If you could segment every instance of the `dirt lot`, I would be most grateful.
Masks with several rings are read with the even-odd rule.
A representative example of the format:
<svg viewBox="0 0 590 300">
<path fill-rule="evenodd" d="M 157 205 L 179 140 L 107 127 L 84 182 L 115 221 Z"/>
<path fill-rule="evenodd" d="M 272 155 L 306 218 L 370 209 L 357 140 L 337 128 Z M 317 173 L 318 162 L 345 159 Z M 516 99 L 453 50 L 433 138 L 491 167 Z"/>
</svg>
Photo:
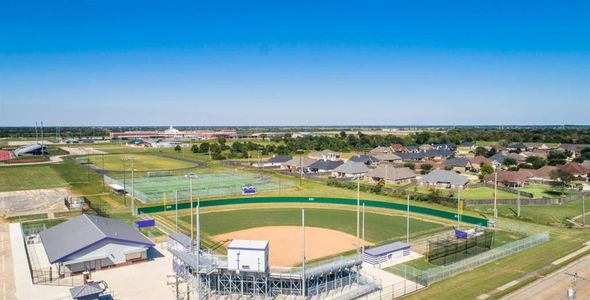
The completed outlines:
<svg viewBox="0 0 590 300">
<path fill-rule="evenodd" d="M 44 213 L 55 210 L 64 210 L 64 197 L 70 196 L 68 190 L 64 188 L 56 188 L 54 189 L 41 189 L 20 191 L 0 192 L 0 214 L 4 213 L 8 215 L 15 215 L 39 213 Z"/>
<path fill-rule="evenodd" d="M 232 232 L 219 235 L 213 237 L 214 240 L 219 242 L 236 239 L 255 240 L 269 240 L 270 264 L 274 266 L 293 266 L 301 263 L 301 227 L 295 226 L 270 226 L 268 227 L 260 227 Z M 312 260 L 328 256 L 336 255 L 340 253 L 356 249 L 353 244 L 357 243 L 357 237 L 338 231 L 329 229 L 312 227 L 305 227 L 306 247 L 306 260 Z M 364 243 L 369 247 L 370 243 Z"/>
<path fill-rule="evenodd" d="M 89 147 L 60 147 L 61 150 L 68 152 L 68 154 L 73 155 L 79 155 L 98 154 L 106 154 L 106 152 L 94 149 L 95 148 Z"/>
</svg>

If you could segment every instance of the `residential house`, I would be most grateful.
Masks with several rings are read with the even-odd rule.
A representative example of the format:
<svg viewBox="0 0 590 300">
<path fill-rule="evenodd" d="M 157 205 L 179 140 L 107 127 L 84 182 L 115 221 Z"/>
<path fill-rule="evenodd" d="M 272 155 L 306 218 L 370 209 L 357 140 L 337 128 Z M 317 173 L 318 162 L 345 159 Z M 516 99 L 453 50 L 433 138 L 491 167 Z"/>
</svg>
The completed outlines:
<svg viewBox="0 0 590 300">
<path fill-rule="evenodd" d="M 508 158 L 511 158 L 515 160 L 517 163 L 521 163 L 526 161 L 526 158 L 527 156 L 521 153 L 510 153 L 506 154 L 507 159 Z"/>
<path fill-rule="evenodd" d="M 445 167 L 449 168 L 457 172 L 459 172 L 463 173 L 472 168 L 470 161 L 466 159 L 460 158 L 452 158 L 447 160 L 443 163 Z"/>
<path fill-rule="evenodd" d="M 547 151 L 551 149 L 547 144 L 543 143 L 525 143 L 527 150 L 531 151 L 536 150 L 540 150 Z"/>
<path fill-rule="evenodd" d="M 359 162 L 363 163 L 367 165 L 375 165 L 379 163 L 379 159 L 376 158 L 376 157 L 369 155 L 357 155 L 355 156 L 354 156 L 349 159 L 350 161 Z"/>
<path fill-rule="evenodd" d="M 369 180 L 374 182 L 378 182 L 382 180 L 387 183 L 394 184 L 404 184 L 409 183 L 416 178 L 415 172 L 410 169 L 406 167 L 400 168 L 396 168 L 390 165 L 382 164 L 376 168 L 370 169 L 366 176 Z"/>
<path fill-rule="evenodd" d="M 453 171 L 441 170 L 434 170 L 417 181 L 420 185 L 424 185 L 436 188 L 448 188 L 452 189 L 463 188 L 470 182 L 468 178 Z"/>
<path fill-rule="evenodd" d="M 330 150 L 324 150 L 320 151 L 309 153 L 309 157 L 313 159 L 320 160 L 329 160 L 333 161 L 341 159 L 340 158 L 341 154 Z"/>
<path fill-rule="evenodd" d="M 522 143 L 515 143 L 510 145 L 506 148 L 510 151 L 525 151 L 527 148 L 527 146 Z"/>
<path fill-rule="evenodd" d="M 398 155 L 394 153 L 382 153 L 380 154 L 376 154 L 373 156 L 379 160 L 379 161 L 384 162 L 401 162 L 402 160 L 402 158 Z"/>
<path fill-rule="evenodd" d="M 470 160 L 471 166 L 471 167 L 474 171 L 479 172 L 480 169 L 483 164 L 490 164 L 491 166 L 491 160 L 483 156 L 475 156 Z"/>
<path fill-rule="evenodd" d="M 533 176 L 528 179 L 529 181 L 536 182 L 545 183 L 549 183 L 554 181 L 552 178 L 552 172 L 558 169 L 558 167 L 554 166 L 550 166 L 548 165 L 532 171 Z"/>
<path fill-rule="evenodd" d="M 333 170 L 344 163 L 344 162 L 340 160 L 335 160 L 321 159 L 313 163 L 308 166 L 309 171 L 313 173 L 329 173 L 335 171 Z"/>
<path fill-rule="evenodd" d="M 585 167 L 581 164 L 573 162 L 572 163 L 568 163 L 564 165 L 558 167 L 558 168 L 571 174 L 576 177 L 581 178 L 587 179 L 588 178 L 588 174 L 590 174 L 590 169 Z"/>
<path fill-rule="evenodd" d="M 303 156 L 297 156 L 299 157 L 295 157 L 288 161 L 282 164 L 281 169 L 286 169 L 290 172 L 301 172 L 301 168 L 303 172 L 304 173 L 310 173 L 309 166 L 317 161 L 318 160 L 307 157 Z"/>
<path fill-rule="evenodd" d="M 369 151 L 369 154 L 374 156 L 380 154 L 384 154 L 391 153 L 391 149 L 389 147 L 379 146 Z"/>
<path fill-rule="evenodd" d="M 280 167 L 285 163 L 291 160 L 292 158 L 291 156 L 283 155 L 278 155 L 272 157 L 266 161 L 262 163 L 257 167 L 270 167 L 268 168 Z M 254 164 L 257 165 L 259 164 Z"/>
<path fill-rule="evenodd" d="M 501 167 L 504 162 L 506 158 L 506 156 L 500 153 L 497 153 L 495 154 L 489 158 L 490 161 L 492 165 L 496 168 Z"/>
<path fill-rule="evenodd" d="M 356 162 L 348 160 L 344 163 L 333 170 L 333 175 L 337 177 L 350 178 L 354 178 L 361 177 L 368 173 L 369 169 L 364 163 Z"/>
<path fill-rule="evenodd" d="M 421 151 L 426 151 L 433 150 L 433 147 L 431 145 L 427 144 L 422 144 L 424 145 L 421 145 L 417 148 Z"/>
<path fill-rule="evenodd" d="M 497 171 L 497 180 L 498 184 L 501 184 L 505 186 L 511 186 L 513 187 L 524 186 L 528 179 L 534 176 L 533 171 L 526 169 L 521 169 L 518 171 Z M 484 181 L 487 182 L 494 183 L 496 179 L 496 174 L 492 174 L 484 176 Z"/>
<path fill-rule="evenodd" d="M 392 145 L 391 146 L 391 150 L 394 152 L 400 152 L 405 153 L 409 152 L 408 148 L 400 144 L 394 144 Z"/>
</svg>

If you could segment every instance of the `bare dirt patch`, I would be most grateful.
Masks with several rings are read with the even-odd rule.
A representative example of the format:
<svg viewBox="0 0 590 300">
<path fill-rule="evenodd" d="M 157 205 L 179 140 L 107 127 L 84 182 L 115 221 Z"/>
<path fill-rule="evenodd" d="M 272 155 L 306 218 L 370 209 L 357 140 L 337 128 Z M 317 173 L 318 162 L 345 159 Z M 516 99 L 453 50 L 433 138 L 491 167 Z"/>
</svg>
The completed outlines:
<svg viewBox="0 0 590 300">
<path fill-rule="evenodd" d="M 79 155 L 98 154 L 106 154 L 106 152 L 94 149 L 95 148 L 89 147 L 60 147 L 61 150 L 68 152 L 68 154 L 73 155 Z"/>
<path fill-rule="evenodd" d="M 264 240 L 269 241 L 269 246 L 270 264 L 274 266 L 293 266 L 301 263 L 301 227 L 295 226 L 269 226 L 267 227 L 260 227 L 243 230 L 217 235 L 212 238 L 218 242 L 229 241 L 235 239 L 258 240 Z M 313 227 L 305 227 L 306 247 L 306 261 L 334 255 L 355 249 L 355 244 L 358 242 L 355 236 L 335 230 Z M 372 244 L 364 242 L 368 246 Z"/>
<path fill-rule="evenodd" d="M 63 188 L 56 188 L 54 189 L 41 189 L 18 191 L 0 192 L 0 213 L 4 213 L 8 215 L 16 215 L 36 213 L 42 213 L 52 211 L 64 210 L 64 197 L 68 197 L 70 195 L 67 189 Z"/>
</svg>

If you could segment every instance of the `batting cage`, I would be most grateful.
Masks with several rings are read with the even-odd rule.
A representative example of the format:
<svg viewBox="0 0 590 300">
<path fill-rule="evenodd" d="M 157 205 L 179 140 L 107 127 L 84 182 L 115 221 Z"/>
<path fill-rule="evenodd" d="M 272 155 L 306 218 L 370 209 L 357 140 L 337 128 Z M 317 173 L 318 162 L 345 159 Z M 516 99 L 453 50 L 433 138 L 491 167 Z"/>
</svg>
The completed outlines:
<svg viewBox="0 0 590 300">
<path fill-rule="evenodd" d="M 437 265 L 447 265 L 471 256 L 490 250 L 492 246 L 494 235 L 494 231 L 490 230 L 485 230 L 476 234 L 468 236 L 464 238 L 456 235 L 451 235 L 429 240 L 428 245 L 427 260 L 431 263 Z"/>
</svg>

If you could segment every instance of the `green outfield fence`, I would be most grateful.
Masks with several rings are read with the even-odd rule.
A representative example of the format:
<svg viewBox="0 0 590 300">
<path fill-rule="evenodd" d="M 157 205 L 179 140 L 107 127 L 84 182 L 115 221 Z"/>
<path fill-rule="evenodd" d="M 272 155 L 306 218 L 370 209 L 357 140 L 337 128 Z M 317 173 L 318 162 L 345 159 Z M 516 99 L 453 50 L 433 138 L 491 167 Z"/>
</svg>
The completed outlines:
<svg viewBox="0 0 590 300">
<path fill-rule="evenodd" d="M 201 201 L 201 208 L 229 205 L 251 204 L 270 203 L 312 203 L 327 204 L 350 205 L 356 205 L 357 199 L 317 197 L 246 197 L 242 198 L 237 198 Z M 452 220 L 457 220 L 457 214 L 455 213 L 444 211 L 418 206 L 410 205 L 410 212 L 427 215 Z M 401 211 L 407 211 L 407 206 L 403 204 L 361 199 L 361 203 L 368 207 L 372 207 L 389 209 Z M 142 207 L 137 209 L 138 213 L 143 214 L 155 213 L 169 211 L 174 211 L 176 207 L 175 203 L 170 204 Z M 471 216 L 461 215 L 461 222 L 483 226 L 488 226 L 488 220 L 486 219 Z M 178 209 L 189 209 L 190 203 L 178 203 Z M 193 207 L 197 206 L 197 202 L 193 202 Z"/>
</svg>

